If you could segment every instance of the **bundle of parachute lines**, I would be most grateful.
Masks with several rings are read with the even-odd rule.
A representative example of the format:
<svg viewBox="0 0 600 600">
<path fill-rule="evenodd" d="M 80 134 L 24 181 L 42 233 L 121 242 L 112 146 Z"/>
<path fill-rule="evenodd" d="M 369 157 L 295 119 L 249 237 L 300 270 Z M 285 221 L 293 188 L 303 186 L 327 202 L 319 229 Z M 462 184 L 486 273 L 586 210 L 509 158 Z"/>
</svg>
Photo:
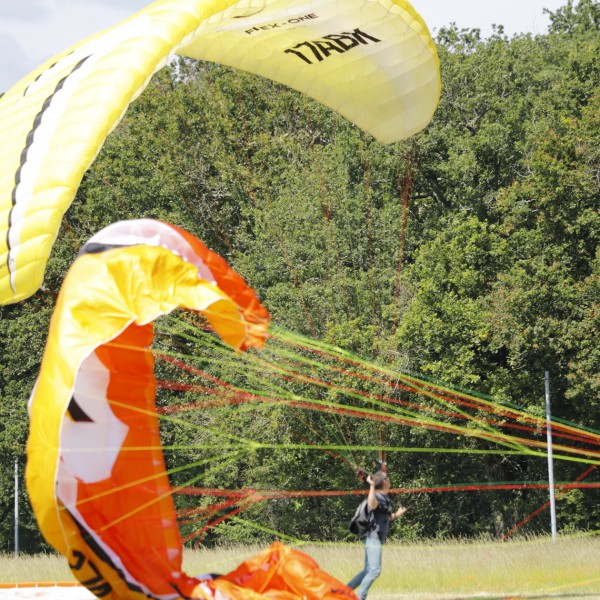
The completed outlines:
<svg viewBox="0 0 600 600">
<path fill-rule="evenodd" d="M 277 542 L 230 573 L 216 577 L 191 577 L 182 571 L 182 543 L 160 443 L 155 401 L 153 321 L 181 306 L 201 313 L 226 344 L 239 351 L 264 345 L 270 316 L 245 281 L 200 241 L 179 228 L 139 215 L 140 219 L 112 224 L 90 238 L 67 274 L 54 311 L 40 373 L 31 398 L 26 481 L 41 533 L 67 560 L 76 578 L 99 598 L 261 598 L 300 599 L 355 598 L 354 592 L 324 571 L 307 555 Z M 20 81 L 0 99 L 0 304 L 25 301 L 42 285 L 46 264 L 62 220 L 84 176 L 111 131 L 154 74 L 175 55 L 210 61 L 255 73 L 294 88 L 333 109 L 384 144 L 406 138 L 428 126 L 441 96 L 437 53 L 426 24 L 407 0 L 299 1 L 159 0 L 111 29 L 99 33 L 62 52 Z"/>
</svg>

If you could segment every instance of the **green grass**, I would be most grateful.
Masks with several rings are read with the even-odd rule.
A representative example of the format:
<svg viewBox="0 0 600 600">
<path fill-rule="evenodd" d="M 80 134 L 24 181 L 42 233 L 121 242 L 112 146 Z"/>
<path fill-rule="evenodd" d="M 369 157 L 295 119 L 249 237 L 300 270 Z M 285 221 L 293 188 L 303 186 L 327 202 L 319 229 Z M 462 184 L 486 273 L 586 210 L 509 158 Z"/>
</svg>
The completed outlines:
<svg viewBox="0 0 600 600">
<path fill-rule="evenodd" d="M 429 598 L 447 599 L 473 597 L 479 598 L 600 598 L 600 538 L 561 538 L 555 543 L 545 538 L 523 541 L 478 543 L 463 541 L 399 544 L 389 544 L 384 547 L 384 563 L 382 576 L 375 582 L 369 600 L 380 600 L 398 598 L 421 600 Z M 53 555 L 41 555 L 16 558 L 4 554 L 0 559 L 0 582 L 53 581 L 73 581 L 64 558 Z M 260 551 L 262 547 L 234 547 L 211 550 L 186 551 L 184 558 L 184 570 L 192 576 L 208 572 L 225 573 L 233 569 L 246 558 Z M 344 582 L 362 567 L 363 550 L 361 545 L 339 545 L 304 546 L 300 549 L 314 557 L 320 566 Z"/>
<path fill-rule="evenodd" d="M 12 554 L 0 555 L 0 583 L 54 582 L 58 581 L 63 582 L 75 581 L 68 566 L 67 561 L 64 557 L 54 554 L 22 555 L 17 558 Z"/>
</svg>

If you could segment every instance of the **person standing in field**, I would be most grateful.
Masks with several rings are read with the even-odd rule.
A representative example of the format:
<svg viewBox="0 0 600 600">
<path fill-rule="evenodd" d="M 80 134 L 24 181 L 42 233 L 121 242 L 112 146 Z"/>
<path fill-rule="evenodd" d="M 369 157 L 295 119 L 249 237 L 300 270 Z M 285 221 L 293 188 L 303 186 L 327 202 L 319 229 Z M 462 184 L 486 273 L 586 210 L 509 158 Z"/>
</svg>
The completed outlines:
<svg viewBox="0 0 600 600">
<path fill-rule="evenodd" d="M 373 513 L 372 523 L 367 531 L 362 537 L 365 547 L 365 561 L 363 570 L 356 574 L 347 585 L 354 590 L 360 586 L 358 595 L 361 600 L 366 600 L 369 589 L 380 574 L 382 569 L 382 547 L 386 540 L 390 523 L 403 515 L 407 509 L 401 506 L 394 512 L 392 508 L 392 502 L 387 493 L 391 486 L 390 479 L 384 471 L 379 471 L 369 476 L 365 480 L 370 485 L 367 500 L 367 510 Z"/>
</svg>

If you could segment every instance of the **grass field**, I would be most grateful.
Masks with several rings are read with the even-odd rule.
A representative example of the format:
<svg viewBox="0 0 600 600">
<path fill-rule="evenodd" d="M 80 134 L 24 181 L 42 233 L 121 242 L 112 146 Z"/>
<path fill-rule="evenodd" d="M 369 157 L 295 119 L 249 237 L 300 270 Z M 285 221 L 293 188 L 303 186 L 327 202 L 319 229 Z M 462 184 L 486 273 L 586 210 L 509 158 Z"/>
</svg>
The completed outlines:
<svg viewBox="0 0 600 600">
<path fill-rule="evenodd" d="M 587 598 L 600 599 L 600 538 L 563 538 L 554 543 L 546 538 L 526 541 L 476 543 L 459 541 L 419 544 L 386 545 L 384 549 L 384 566 L 382 575 L 374 585 L 368 600 L 415 599 L 490 598 Z M 40 555 L 16 558 L 11 555 L 2 555 L 0 559 L 0 582 L 7 583 L 42 581 L 73 581 L 65 559 L 54 555 Z M 226 573 L 246 558 L 262 549 L 257 547 L 234 547 L 225 549 L 185 551 L 184 570 L 192 576 L 208 572 Z M 300 549 L 313 556 L 321 566 L 342 581 L 347 581 L 362 566 L 363 548 L 357 545 L 304 546 Z"/>
</svg>

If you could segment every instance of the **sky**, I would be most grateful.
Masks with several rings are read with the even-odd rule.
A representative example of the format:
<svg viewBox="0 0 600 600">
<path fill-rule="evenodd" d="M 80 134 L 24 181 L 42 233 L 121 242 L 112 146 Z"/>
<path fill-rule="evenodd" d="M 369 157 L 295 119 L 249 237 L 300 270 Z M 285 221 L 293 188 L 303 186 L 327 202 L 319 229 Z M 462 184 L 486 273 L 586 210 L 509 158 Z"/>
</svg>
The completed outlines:
<svg viewBox="0 0 600 600">
<path fill-rule="evenodd" d="M 149 4 L 151 0 L 0 0 L 0 91 L 6 91 L 28 73 L 57 53 L 92 34 L 114 25 Z M 508 35 L 526 32 L 540 34 L 545 32 L 549 23 L 548 16 L 543 13 L 544 7 L 553 11 L 566 4 L 567 0 L 412 0 L 412 3 L 425 20 L 433 34 L 440 28 L 454 22 L 461 28 L 479 28 L 484 36 L 491 33 L 493 24 L 503 24 Z"/>
</svg>

